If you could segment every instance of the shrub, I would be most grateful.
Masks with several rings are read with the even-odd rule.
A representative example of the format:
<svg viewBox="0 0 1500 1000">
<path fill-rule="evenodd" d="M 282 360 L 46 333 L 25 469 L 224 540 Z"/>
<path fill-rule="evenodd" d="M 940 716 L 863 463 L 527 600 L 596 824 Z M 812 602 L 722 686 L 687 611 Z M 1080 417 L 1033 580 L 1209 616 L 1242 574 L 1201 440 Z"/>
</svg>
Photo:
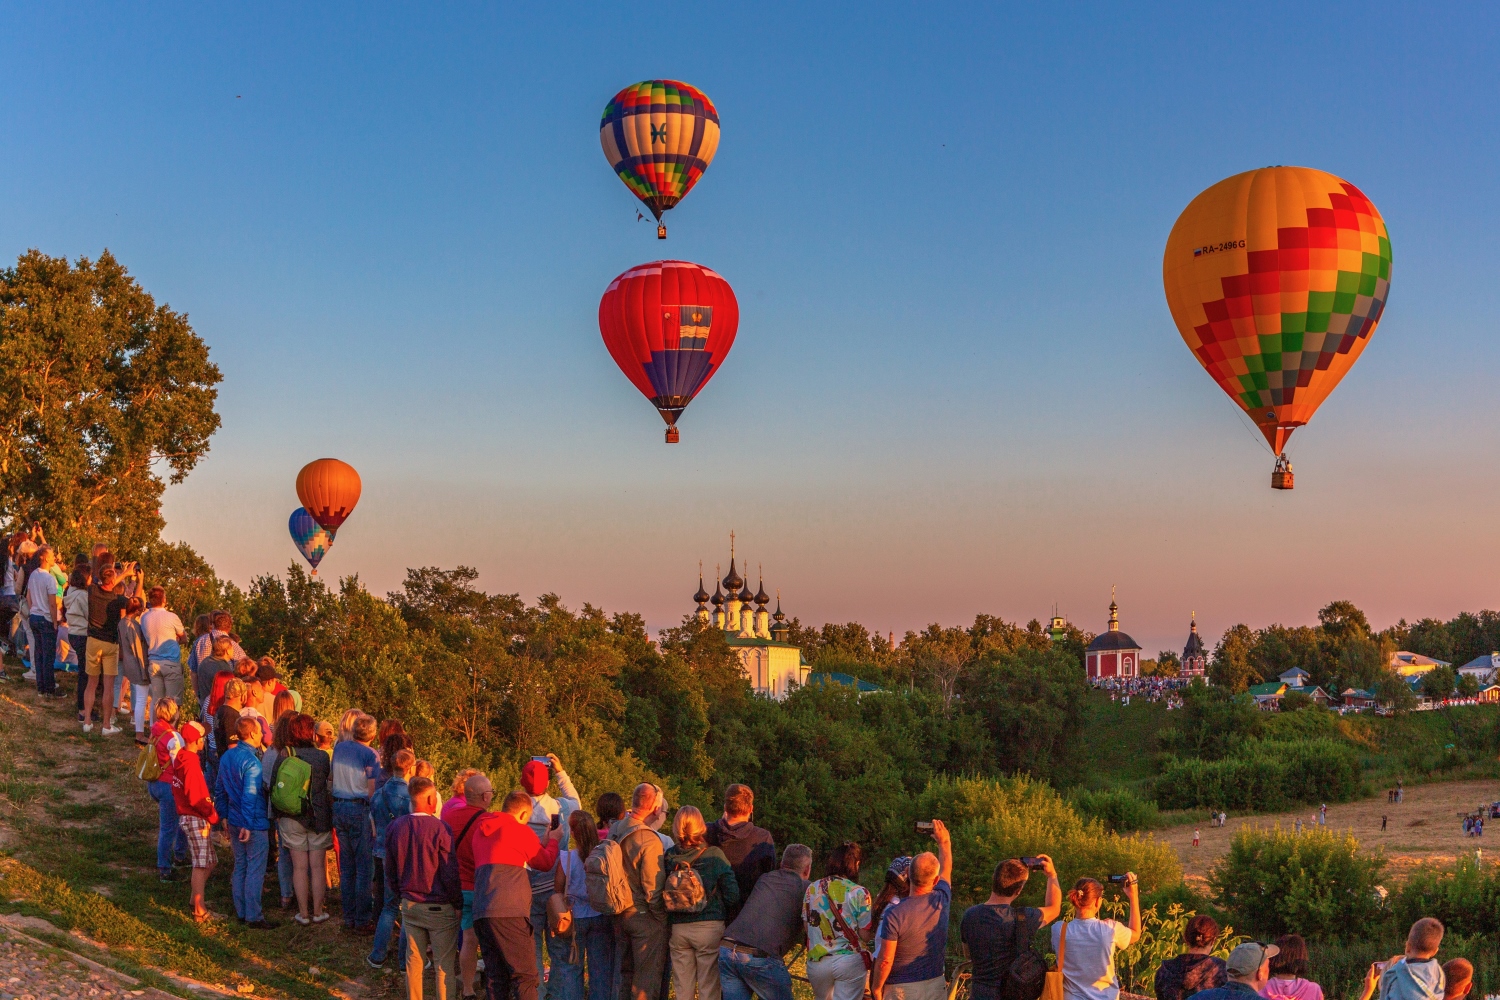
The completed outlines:
<svg viewBox="0 0 1500 1000">
<path fill-rule="evenodd" d="M 1096 791 L 1076 790 L 1070 794 L 1069 799 L 1075 810 L 1086 819 L 1097 819 L 1107 830 L 1118 833 L 1126 833 L 1154 828 L 1159 822 L 1159 814 L 1155 803 L 1145 799 L 1129 789 L 1116 788 Z"/>
<path fill-rule="evenodd" d="M 1160 808 L 1214 807 L 1243 810 L 1278 811 L 1298 803 L 1347 801 L 1356 795 L 1360 786 L 1359 754 L 1349 745 L 1329 739 L 1281 741 L 1247 741 L 1235 756 L 1211 762 L 1195 758 L 1167 758 L 1155 785 L 1156 802 Z"/>
<path fill-rule="evenodd" d="M 1264 937 L 1296 932 L 1309 939 L 1351 938 L 1368 932 L 1383 916 L 1377 884 L 1386 863 L 1383 857 L 1362 855 L 1354 836 L 1313 829 L 1298 835 L 1278 827 L 1270 829 L 1245 826 L 1236 834 L 1228 854 L 1210 871 L 1209 883 L 1221 906 L 1246 929 Z"/>
<path fill-rule="evenodd" d="M 1097 820 L 1085 820 L 1048 785 L 1029 778 L 989 779 L 941 777 L 933 780 L 916 800 L 910 819 L 940 817 L 949 825 L 954 851 L 954 893 L 959 900 L 983 899 L 988 895 L 990 877 L 995 865 L 1004 859 L 1042 853 L 1052 856 L 1064 885 L 1084 875 L 1100 878 L 1129 870 L 1137 873 L 1144 893 L 1180 884 L 1182 871 L 1175 852 L 1161 841 L 1139 835 L 1125 836 L 1107 831 Z M 1028 905 L 1038 905 L 1045 883 L 1038 877 L 1030 882 L 1022 900 Z M 918 850 L 930 850 L 932 841 L 912 838 L 909 845 Z"/>
<path fill-rule="evenodd" d="M 1451 932 L 1463 935 L 1486 935 L 1493 939 L 1500 934 L 1500 865 L 1482 863 L 1474 857 L 1464 854 L 1451 866 L 1425 865 L 1415 870 L 1394 894 L 1391 904 L 1399 926 L 1408 926 L 1421 916 L 1437 916 Z"/>
</svg>

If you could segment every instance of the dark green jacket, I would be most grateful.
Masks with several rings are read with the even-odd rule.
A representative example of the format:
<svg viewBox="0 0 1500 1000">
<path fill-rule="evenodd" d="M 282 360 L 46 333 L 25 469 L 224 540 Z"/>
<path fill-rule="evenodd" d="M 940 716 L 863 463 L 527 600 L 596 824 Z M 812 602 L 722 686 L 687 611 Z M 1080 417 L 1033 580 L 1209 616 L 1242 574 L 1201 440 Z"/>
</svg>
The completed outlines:
<svg viewBox="0 0 1500 1000">
<path fill-rule="evenodd" d="M 739 903 L 739 890 L 734 871 L 722 851 L 716 847 L 698 846 L 686 848 L 677 845 L 666 852 L 663 861 L 663 869 L 668 876 L 680 861 L 687 861 L 696 872 L 705 889 L 706 907 L 699 913 L 668 913 L 668 924 L 679 924 L 710 921 L 725 921 L 727 908 Z"/>
</svg>

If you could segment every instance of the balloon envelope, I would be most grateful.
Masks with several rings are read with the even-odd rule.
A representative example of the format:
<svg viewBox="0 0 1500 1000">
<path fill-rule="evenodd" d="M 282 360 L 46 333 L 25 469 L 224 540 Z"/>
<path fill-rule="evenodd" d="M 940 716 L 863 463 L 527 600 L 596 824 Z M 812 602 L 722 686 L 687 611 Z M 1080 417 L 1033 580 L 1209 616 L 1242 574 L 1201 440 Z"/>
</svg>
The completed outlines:
<svg viewBox="0 0 1500 1000">
<path fill-rule="evenodd" d="M 700 91 L 687 84 L 670 80 L 649 80 L 624 88 L 607 105 L 602 116 L 600 138 L 604 154 L 623 182 L 647 206 L 658 220 L 692 189 L 712 161 L 719 141 L 719 120 L 712 102 Z"/>
<path fill-rule="evenodd" d="M 710 269 L 689 262 L 666 260 L 639 265 L 618 276 L 606 289 L 599 307 L 599 328 L 610 354 L 632 383 L 655 405 L 669 426 L 675 425 L 678 415 L 715 373 L 734 342 L 739 320 L 737 300 L 728 282 Z"/>
<path fill-rule="evenodd" d="M 1229 177 L 1199 194 L 1180 215 L 1168 238 L 1163 264 L 1165 292 L 1176 326 L 1201 365 L 1253 420 L 1278 456 L 1293 430 L 1306 422 L 1356 361 L 1376 327 L 1388 295 L 1392 256 L 1387 229 L 1379 212 L 1357 187 L 1331 174 L 1304 167 L 1267 167 Z"/>
<path fill-rule="evenodd" d="M 289 521 L 289 532 L 298 549 L 311 566 L 315 574 L 319 564 L 333 543 L 336 531 L 320 526 L 304 507 L 299 507 L 291 515 Z"/>
<path fill-rule="evenodd" d="M 309 463 L 299 472 L 296 482 L 296 492 L 304 507 L 321 526 L 336 530 L 352 512 L 361 495 L 361 479 L 353 467 L 337 459 L 324 458 Z"/>
</svg>

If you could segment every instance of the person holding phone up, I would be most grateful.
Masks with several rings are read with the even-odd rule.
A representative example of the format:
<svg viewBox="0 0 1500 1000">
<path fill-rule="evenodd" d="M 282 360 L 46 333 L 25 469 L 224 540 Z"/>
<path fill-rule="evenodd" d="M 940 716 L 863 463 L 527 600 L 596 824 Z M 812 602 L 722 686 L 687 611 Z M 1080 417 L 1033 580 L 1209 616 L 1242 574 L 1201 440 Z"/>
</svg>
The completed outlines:
<svg viewBox="0 0 1500 1000">
<path fill-rule="evenodd" d="M 1062 894 L 1054 865 L 1047 855 L 1001 861 L 993 872 L 990 897 L 984 902 L 970 907 L 961 920 L 961 935 L 965 956 L 972 961 L 971 995 L 974 1000 L 999 1000 L 1013 963 L 1039 929 L 1057 919 L 1061 911 Z M 1042 907 L 1015 907 L 1014 903 L 1024 890 L 1032 870 L 1043 871 L 1048 878 Z"/>
<path fill-rule="evenodd" d="M 941 820 L 934 819 L 928 824 L 919 823 L 918 829 L 928 829 L 939 847 L 937 857 L 928 851 L 914 856 L 910 871 L 910 894 L 899 906 L 888 908 L 882 917 L 878 934 L 880 945 L 872 971 L 871 994 L 873 1000 L 942 1000 L 946 995 L 943 960 L 947 940 L 951 903 L 952 853 L 950 835 Z"/>
<path fill-rule="evenodd" d="M 1075 907 L 1075 919 L 1054 925 L 1051 937 L 1054 950 L 1059 956 L 1059 967 L 1063 980 L 1063 990 L 1066 1000 L 1118 1000 L 1120 990 L 1114 960 L 1116 950 L 1129 947 L 1139 940 L 1141 933 L 1138 881 L 1134 873 L 1111 877 L 1111 882 L 1123 885 L 1129 904 L 1128 925 L 1112 919 L 1098 919 L 1098 913 L 1102 902 L 1103 888 L 1100 882 L 1091 878 L 1080 878 L 1067 896 Z"/>
</svg>

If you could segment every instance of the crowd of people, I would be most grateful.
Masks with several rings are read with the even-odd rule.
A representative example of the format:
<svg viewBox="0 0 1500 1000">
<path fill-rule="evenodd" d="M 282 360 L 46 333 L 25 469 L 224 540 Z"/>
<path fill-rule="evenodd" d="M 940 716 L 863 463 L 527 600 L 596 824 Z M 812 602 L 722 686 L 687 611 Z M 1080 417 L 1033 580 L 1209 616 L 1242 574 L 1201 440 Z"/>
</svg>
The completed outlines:
<svg viewBox="0 0 1500 1000">
<path fill-rule="evenodd" d="M 40 698 L 60 698 L 54 668 L 59 654 L 75 656 L 87 681 L 77 686 L 79 724 L 114 736 L 116 709 L 130 714 L 141 751 L 135 767 L 159 811 L 156 867 L 163 882 L 188 867 L 190 910 L 197 921 L 223 920 L 204 901 L 221 841 L 231 851 L 230 893 L 235 919 L 252 929 L 273 930 L 261 903 L 273 858 L 282 911 L 304 927 L 328 922 L 326 855 L 337 855 L 339 915 L 347 933 L 370 938 L 369 967 L 399 969 L 411 1000 L 423 998 L 428 968 L 438 998 L 477 996 L 481 971 L 489 1000 L 663 1000 L 671 988 L 683 1000 L 792 1000 L 788 954 L 805 947 L 807 980 L 820 1000 L 945 1000 L 953 857 L 948 830 L 939 818 L 925 823 L 936 850 L 892 859 L 874 896 L 859 881 L 866 858 L 856 842 L 837 846 L 814 881 L 812 849 L 793 842 L 778 854 L 771 833 L 754 823 L 754 793 L 743 783 L 726 787 L 720 816 L 711 823 L 691 804 L 671 810 L 660 786 L 640 783 L 627 796 L 607 791 L 586 810 L 560 758 L 533 757 L 519 768 L 519 784 L 499 796 L 489 774 L 461 769 L 444 795 L 401 722 L 347 709 L 335 725 L 304 713 L 300 695 L 281 682 L 273 660 L 246 656 L 224 611 L 199 616 L 190 637 L 160 587 L 148 588 L 140 571 L 98 546 L 63 575 L 39 530 L 9 539 L 0 604 L 0 628 L 26 660 Z M 974 1000 L 1037 1000 L 1048 968 L 1029 943 L 1047 925 L 1065 1000 L 1119 1000 L 1114 954 L 1140 940 L 1141 912 L 1134 873 L 1110 876 L 1129 903 L 1125 921 L 1099 917 L 1105 883 L 1081 877 L 1068 893 L 1074 918 L 1061 921 L 1063 895 L 1051 858 L 1040 856 L 999 862 L 992 873 L 989 898 L 961 915 L 960 934 Z M 1163 963 L 1156 977 L 1157 1000 L 1237 1000 L 1248 991 L 1268 1000 L 1323 1000 L 1321 988 L 1305 979 L 1308 949 L 1295 934 L 1269 945 L 1245 943 L 1217 959 L 1218 925 L 1201 914 L 1188 922 L 1182 954 Z M 1436 964 L 1442 925 L 1427 917 L 1412 927 L 1405 954 L 1371 967 L 1364 1000 L 1461 1000 L 1473 973 L 1462 959 Z M 1116 693 L 1161 697 L 1179 683 L 1170 677 L 1119 681 Z M 1015 905 L 1035 870 L 1048 880 L 1040 908 Z"/>
<path fill-rule="evenodd" d="M 1182 707 L 1181 690 L 1191 682 L 1191 677 L 1138 676 L 1134 677 L 1107 677 L 1091 678 L 1089 683 L 1097 689 L 1108 691 L 1112 700 L 1128 705 L 1132 698 L 1140 697 L 1149 702 L 1166 702 L 1166 707 L 1172 709 Z"/>
</svg>

